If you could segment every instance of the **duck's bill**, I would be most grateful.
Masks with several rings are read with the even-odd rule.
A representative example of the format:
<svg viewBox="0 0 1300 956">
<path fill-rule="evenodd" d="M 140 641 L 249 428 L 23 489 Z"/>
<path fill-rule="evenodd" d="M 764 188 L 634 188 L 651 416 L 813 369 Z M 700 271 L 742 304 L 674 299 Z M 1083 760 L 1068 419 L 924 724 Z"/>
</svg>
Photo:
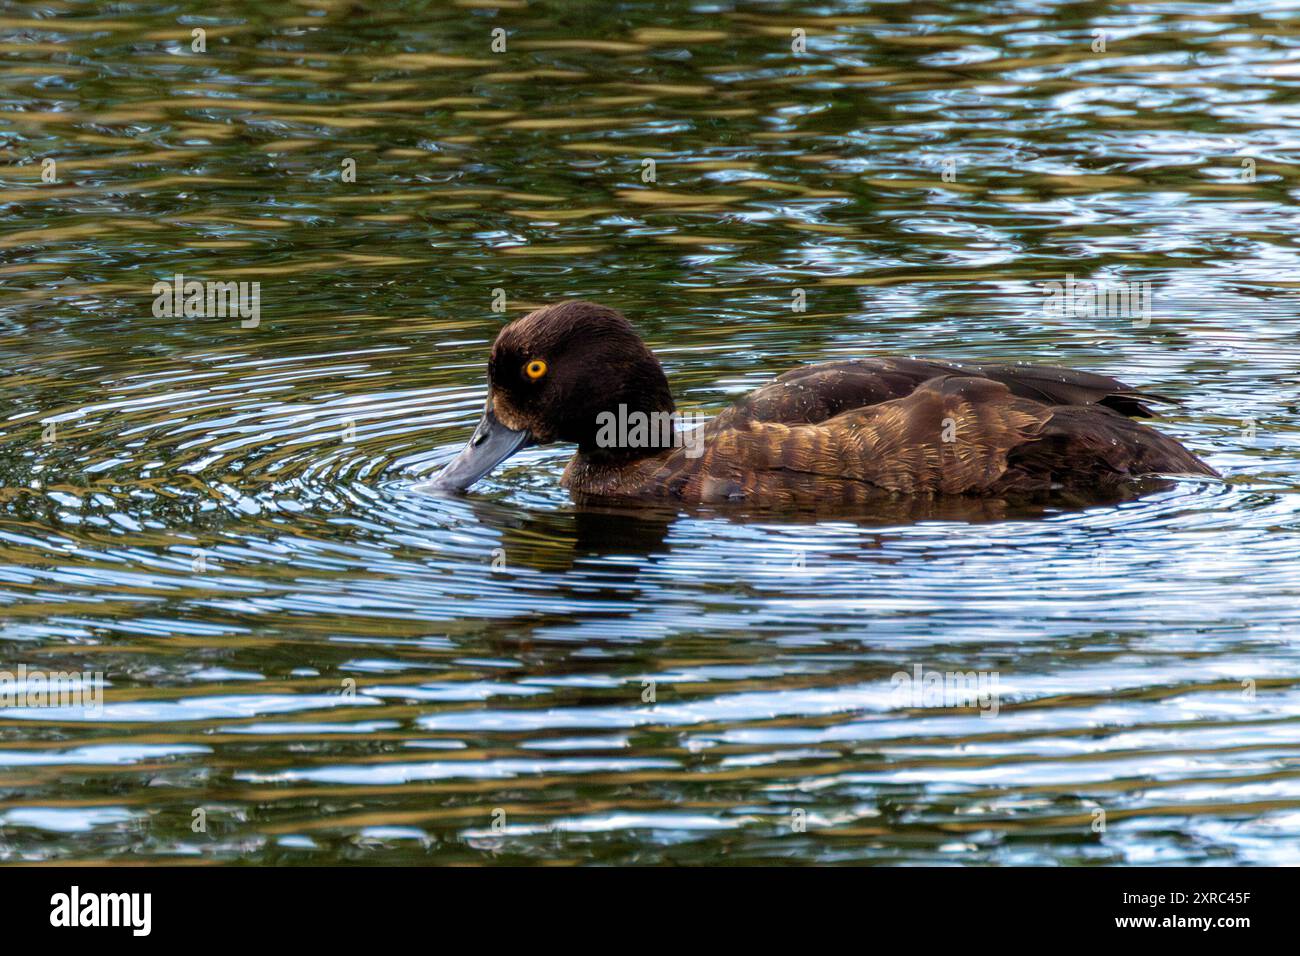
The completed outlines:
<svg viewBox="0 0 1300 956">
<path fill-rule="evenodd" d="M 433 489 L 453 491 L 464 491 L 507 458 L 532 442 L 532 435 L 527 430 L 515 431 L 501 424 L 490 407 L 485 412 L 469 441 L 461 451 L 434 479 L 430 484 Z"/>
</svg>

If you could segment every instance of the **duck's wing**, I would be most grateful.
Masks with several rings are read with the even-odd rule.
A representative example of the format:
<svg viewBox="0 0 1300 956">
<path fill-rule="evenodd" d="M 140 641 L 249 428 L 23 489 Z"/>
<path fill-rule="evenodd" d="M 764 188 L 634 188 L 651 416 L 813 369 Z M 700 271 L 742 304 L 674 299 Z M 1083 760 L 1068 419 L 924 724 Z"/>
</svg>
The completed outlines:
<svg viewBox="0 0 1300 956">
<path fill-rule="evenodd" d="M 1009 452 L 1038 436 L 1051 417 L 1051 409 L 1040 403 L 1013 395 L 1006 385 L 985 378 L 951 376 L 932 379 L 905 396 L 845 412 L 819 423 L 791 424 L 744 419 L 727 422 L 722 415 L 708 426 L 701 455 L 692 463 L 674 456 L 656 480 L 664 480 L 672 470 L 677 493 L 688 500 L 707 501 L 742 498 L 771 502 L 806 498 L 857 501 L 882 492 L 959 494 L 989 492 L 1007 472 Z"/>
<path fill-rule="evenodd" d="M 1109 376 L 1059 367 L 1028 365 L 975 364 L 955 362 L 950 364 L 962 374 L 978 375 L 1005 384 L 1014 395 L 1037 400 L 1049 405 L 1074 406 L 1100 405 L 1126 416 L 1148 418 L 1154 415 L 1145 403 L 1156 402 L 1178 404 L 1176 399 L 1137 389 Z"/>
<path fill-rule="evenodd" d="M 1215 474 L 1177 442 L 1102 405 L 1052 406 L 1015 394 L 1009 386 L 988 378 L 953 375 L 928 380 L 906 396 L 847 411 L 820 422 L 791 424 L 722 415 L 708 425 L 697 457 L 678 449 L 668 459 L 650 463 L 630 493 L 660 492 L 695 504 L 745 499 L 772 505 L 795 503 L 862 503 L 884 493 L 959 495 L 1031 495 L 1064 486 L 1098 493 L 1142 475 L 1184 473 Z"/>
<path fill-rule="evenodd" d="M 844 412 L 908 396 L 921 384 L 941 376 L 954 374 L 956 370 L 949 364 L 905 358 L 881 357 L 825 362 L 796 368 L 784 373 L 768 384 L 750 393 L 728 412 L 734 421 L 777 422 L 790 425 L 822 422 Z"/>
<path fill-rule="evenodd" d="M 1000 365 L 889 357 L 878 357 L 820 363 L 790 370 L 747 396 L 731 410 L 732 419 L 791 424 L 811 424 L 825 421 L 847 411 L 906 397 L 926 383 L 944 376 L 980 377 L 1004 384 L 1013 395 L 1052 405 L 1100 405 L 1132 417 L 1153 417 L 1146 402 L 1172 402 L 1169 398 L 1136 389 L 1108 376 L 1058 367 L 1026 365 Z"/>
</svg>

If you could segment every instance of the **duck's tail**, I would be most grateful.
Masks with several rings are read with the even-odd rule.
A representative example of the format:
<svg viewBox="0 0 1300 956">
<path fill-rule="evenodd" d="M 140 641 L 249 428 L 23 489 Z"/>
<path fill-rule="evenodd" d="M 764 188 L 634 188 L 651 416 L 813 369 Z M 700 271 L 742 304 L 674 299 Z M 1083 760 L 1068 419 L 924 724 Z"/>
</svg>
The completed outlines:
<svg viewBox="0 0 1300 956">
<path fill-rule="evenodd" d="M 1070 405 L 1054 407 L 1050 418 L 1033 440 L 1013 450 L 1008 457 L 1009 467 L 1025 473 L 1050 478 L 1055 484 L 1072 484 L 1092 480 L 1099 484 L 1151 475 L 1201 475 L 1218 478 L 1220 474 L 1176 440 L 1154 429 L 1136 422 L 1099 403 L 1091 406 Z"/>
</svg>

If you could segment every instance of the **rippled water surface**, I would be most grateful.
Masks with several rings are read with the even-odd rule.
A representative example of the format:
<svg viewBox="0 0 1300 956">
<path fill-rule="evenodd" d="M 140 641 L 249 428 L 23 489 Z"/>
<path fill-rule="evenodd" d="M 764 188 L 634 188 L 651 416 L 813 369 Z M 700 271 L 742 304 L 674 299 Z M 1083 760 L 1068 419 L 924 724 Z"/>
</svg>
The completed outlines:
<svg viewBox="0 0 1300 956">
<path fill-rule="evenodd" d="M 1300 157 L 1300 15 L 1283 3 L 523 3 L 5 3 L 0 46 L 0 667 L 104 674 L 103 709 L 0 708 L 0 859 L 15 861 L 623 863 L 700 862 L 1287 863 L 1300 861 L 1300 316 L 1296 162 Z M 890 353 L 1063 364 L 1106 372 L 1183 400 L 1160 426 L 1208 458 L 1226 481 L 1180 482 L 1124 504 L 1027 509 L 984 503 L 825 516 L 577 509 L 558 486 L 564 448 L 526 451 L 463 499 L 441 500 L 412 490 L 454 454 L 482 408 L 485 350 L 505 319 L 572 295 L 622 308 L 662 358 L 681 406 L 712 412 L 791 365 L 834 357 Z M 176 276 L 260 283 L 260 320 L 154 317 L 152 284 Z M 1151 283 L 1153 318 L 1045 314 L 1043 283 L 1067 278 Z M 998 713 L 899 696 L 894 675 L 917 670 L 997 679 Z"/>
</svg>

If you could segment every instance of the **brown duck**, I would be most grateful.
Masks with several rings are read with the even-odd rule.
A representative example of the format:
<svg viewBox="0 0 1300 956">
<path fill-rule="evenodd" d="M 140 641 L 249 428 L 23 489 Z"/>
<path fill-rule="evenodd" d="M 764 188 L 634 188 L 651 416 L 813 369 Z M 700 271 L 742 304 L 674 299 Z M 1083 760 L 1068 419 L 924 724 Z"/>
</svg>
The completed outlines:
<svg viewBox="0 0 1300 956">
<path fill-rule="evenodd" d="M 578 445 L 561 482 L 578 499 L 662 499 L 697 505 L 739 500 L 761 506 L 853 505 L 896 495 L 1016 497 L 1059 491 L 1105 494 L 1141 476 L 1182 474 L 1216 476 L 1216 472 L 1175 440 L 1130 419 L 1152 417 L 1147 403 L 1171 401 L 1101 375 L 1053 367 L 981 364 L 887 357 L 827 362 L 790 370 L 691 432 L 672 427 L 675 405 L 663 369 L 624 316 L 610 308 L 584 301 L 568 301 L 538 309 L 501 330 L 488 358 L 488 407 L 467 445 L 433 482 L 434 489 L 463 491 L 516 451 L 528 445 L 567 442 Z"/>
</svg>

